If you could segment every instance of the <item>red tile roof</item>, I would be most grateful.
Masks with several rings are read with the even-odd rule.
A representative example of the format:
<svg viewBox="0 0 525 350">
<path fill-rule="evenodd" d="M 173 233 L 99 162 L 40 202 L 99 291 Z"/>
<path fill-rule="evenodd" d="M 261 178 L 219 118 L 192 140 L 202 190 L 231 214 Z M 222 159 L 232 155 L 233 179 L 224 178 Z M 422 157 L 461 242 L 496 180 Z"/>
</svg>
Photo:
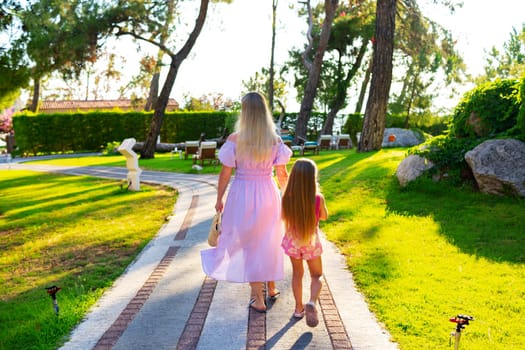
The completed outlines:
<svg viewBox="0 0 525 350">
<path fill-rule="evenodd" d="M 128 110 L 143 110 L 144 105 L 140 104 L 137 106 L 133 106 L 130 99 L 120 99 L 118 100 L 79 100 L 57 101 L 42 101 L 39 110 L 40 113 L 69 112 L 96 110 L 111 110 L 115 109 Z M 179 106 L 175 99 L 169 99 L 168 105 L 166 109 L 168 111 L 177 110 Z"/>
</svg>

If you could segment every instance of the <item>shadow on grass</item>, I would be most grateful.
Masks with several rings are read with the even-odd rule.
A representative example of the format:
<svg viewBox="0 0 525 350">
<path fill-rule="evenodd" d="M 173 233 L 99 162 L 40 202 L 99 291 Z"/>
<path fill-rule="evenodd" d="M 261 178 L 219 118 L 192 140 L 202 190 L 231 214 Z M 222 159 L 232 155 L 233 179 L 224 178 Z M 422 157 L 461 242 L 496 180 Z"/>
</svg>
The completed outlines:
<svg viewBox="0 0 525 350">
<path fill-rule="evenodd" d="M 525 199 L 482 194 L 469 187 L 460 188 L 450 183 L 444 182 L 435 183 L 429 179 L 419 179 L 411 183 L 404 189 L 399 187 L 397 181 L 393 179 L 386 197 L 388 211 L 401 215 L 408 216 L 432 217 L 440 226 L 440 232 L 452 244 L 459 248 L 462 252 L 491 260 L 497 262 L 506 262 L 520 264 L 525 263 Z"/>
</svg>

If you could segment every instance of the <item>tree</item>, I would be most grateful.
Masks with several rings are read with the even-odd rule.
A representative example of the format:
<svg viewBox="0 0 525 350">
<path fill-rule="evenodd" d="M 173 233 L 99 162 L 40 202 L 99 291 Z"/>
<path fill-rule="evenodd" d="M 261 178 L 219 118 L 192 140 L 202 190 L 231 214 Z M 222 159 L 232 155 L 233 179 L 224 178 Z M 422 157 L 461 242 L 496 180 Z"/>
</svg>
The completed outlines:
<svg viewBox="0 0 525 350">
<path fill-rule="evenodd" d="M 525 70 L 525 23 L 523 23 L 520 33 L 514 27 L 510 33 L 510 37 L 503 45 L 503 50 L 501 51 L 493 46 L 487 54 L 486 63 L 484 67 L 485 73 L 475 78 L 475 82 L 477 85 L 499 78 L 503 79 L 514 78 L 519 78 Z"/>
<path fill-rule="evenodd" d="M 155 63 L 155 67 L 153 73 L 150 84 L 149 93 L 145 107 L 145 110 L 148 111 L 154 108 L 156 103 L 158 99 L 159 88 L 160 84 L 160 76 L 164 54 L 164 51 L 160 47 L 164 46 L 169 38 L 170 30 L 173 21 L 175 8 L 175 0 L 167 0 L 166 18 L 164 23 L 161 28 L 161 31 L 159 37 L 159 47 Z"/>
<path fill-rule="evenodd" d="M 304 63 L 309 73 L 304 92 L 296 125 L 295 136 L 295 142 L 306 138 L 308 121 L 310 117 L 316 94 L 321 72 L 321 68 L 323 63 L 323 56 L 327 48 L 333 22 L 338 4 L 338 0 L 325 0 L 325 16 L 314 57 L 313 62 L 308 59 L 309 55 L 309 51 L 313 48 L 313 39 L 311 35 L 311 31 L 313 26 L 310 2 L 307 0 L 306 4 L 309 15 L 308 45 L 305 50 L 304 55 Z"/>
<path fill-rule="evenodd" d="M 378 0 L 376 7 L 376 28 L 374 44 L 372 72 L 372 76 L 369 95 L 365 111 L 365 117 L 363 123 L 363 127 L 358 145 L 358 151 L 362 152 L 365 151 L 377 150 L 381 148 L 385 126 L 387 105 L 392 77 L 395 24 L 396 4 L 396 0 Z"/>
<path fill-rule="evenodd" d="M 420 115 L 429 114 L 433 99 L 436 95 L 430 89 L 436 85 L 436 77 L 443 76 L 446 87 L 454 83 L 461 82 L 465 71 L 465 66 L 462 59 L 454 48 L 454 41 L 449 31 L 424 16 L 415 2 L 406 1 L 399 6 L 396 28 L 395 53 L 398 69 L 406 69 L 406 73 L 401 75 L 402 87 L 399 94 L 394 94 L 389 105 L 389 111 L 393 114 L 405 114 L 405 128 L 409 128 L 409 122 L 414 110 Z"/>
<path fill-rule="evenodd" d="M 26 45 L 27 54 L 32 63 L 31 74 L 34 83 L 33 90 L 33 98 L 30 110 L 37 111 L 41 79 L 53 72 L 60 71 L 65 77 L 78 76 L 87 62 L 94 62 L 97 57 L 99 34 L 107 32 L 99 19 L 100 7 L 97 2 L 86 0 L 78 0 L 65 2 L 60 0 L 42 0 L 32 4 L 21 12 L 20 16 L 23 26 L 24 33 L 18 43 L 22 46 Z"/>
<path fill-rule="evenodd" d="M 170 58 L 170 62 L 166 78 L 154 108 L 153 118 L 141 152 L 141 159 L 154 158 L 157 140 L 163 121 L 170 94 L 180 67 L 191 51 L 204 25 L 210 0 L 201 0 L 194 27 L 179 51 L 175 52 L 168 47 L 168 43 L 162 42 L 162 37 L 151 36 L 151 33 L 161 33 L 164 24 L 169 22 L 171 2 L 152 3 L 150 4 L 138 0 L 126 2 L 127 7 L 118 4 L 107 12 L 107 22 L 113 24 L 117 36 L 130 35 L 135 39 L 147 42 L 156 46 Z"/>
<path fill-rule="evenodd" d="M 347 102 L 347 92 L 351 82 L 356 75 L 361 65 L 368 48 L 368 44 L 373 34 L 373 18 L 368 1 L 358 1 L 350 7 L 345 6 L 341 6 L 339 10 L 340 14 L 334 21 L 332 32 L 327 50 L 329 52 L 333 52 L 329 59 L 323 65 L 322 80 L 324 84 L 326 92 L 324 98 L 328 107 L 328 112 L 322 129 L 321 134 L 332 134 L 333 130 L 334 120 L 338 112 L 346 106 Z"/>
<path fill-rule="evenodd" d="M 12 40 L 10 44 L 0 46 L 0 110 L 13 104 L 14 100 L 18 97 L 20 88 L 26 87 L 29 81 L 29 72 L 24 57 L 25 48 L 18 42 Z M 10 0 L 0 0 L 0 34 L 4 34 L 10 38 L 14 37 L 15 33 L 19 31 L 17 19 L 17 14 L 21 7 L 18 1 Z"/>
</svg>

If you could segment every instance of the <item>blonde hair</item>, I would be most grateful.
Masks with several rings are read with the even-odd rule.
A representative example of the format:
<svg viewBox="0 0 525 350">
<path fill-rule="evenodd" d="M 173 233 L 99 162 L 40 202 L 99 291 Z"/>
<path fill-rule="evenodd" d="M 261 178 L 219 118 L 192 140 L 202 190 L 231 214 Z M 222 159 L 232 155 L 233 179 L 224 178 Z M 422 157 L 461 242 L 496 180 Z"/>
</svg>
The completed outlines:
<svg viewBox="0 0 525 350">
<path fill-rule="evenodd" d="M 237 139 L 237 150 L 239 158 L 250 159 L 256 161 L 261 161 L 269 158 L 273 145 L 275 145 L 278 139 L 273 119 L 269 110 L 264 96 L 257 92 L 249 92 L 241 99 L 241 113 L 236 125 L 236 130 L 238 134 Z"/>
<path fill-rule="evenodd" d="M 317 168 L 315 163 L 311 160 L 307 158 L 301 158 L 296 161 L 291 170 L 286 188 L 282 198 L 282 216 L 287 232 L 291 233 L 292 237 L 302 243 L 309 243 L 315 232 L 317 226 L 316 207 L 316 194 L 318 193 L 317 174 Z"/>
</svg>

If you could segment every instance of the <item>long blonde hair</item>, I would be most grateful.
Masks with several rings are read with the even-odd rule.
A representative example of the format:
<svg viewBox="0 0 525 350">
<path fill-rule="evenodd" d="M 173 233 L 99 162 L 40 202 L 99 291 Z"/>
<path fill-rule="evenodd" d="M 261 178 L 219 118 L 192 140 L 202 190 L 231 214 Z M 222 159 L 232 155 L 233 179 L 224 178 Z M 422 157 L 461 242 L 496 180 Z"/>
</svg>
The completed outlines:
<svg viewBox="0 0 525 350">
<path fill-rule="evenodd" d="M 303 243 L 309 243 L 314 233 L 317 226 L 316 207 L 316 194 L 318 193 L 317 176 L 317 168 L 315 163 L 311 160 L 307 158 L 301 158 L 296 161 L 291 170 L 286 188 L 282 198 L 282 216 L 287 232 L 291 233 L 292 237 Z"/>
<path fill-rule="evenodd" d="M 269 110 L 264 96 L 257 92 L 250 92 L 243 97 L 241 103 L 241 113 L 236 125 L 236 130 L 238 134 L 237 141 L 237 150 L 239 158 L 250 159 L 257 161 L 261 161 L 266 159 L 270 156 L 273 145 L 275 145 L 278 139 L 273 119 Z"/>
</svg>

